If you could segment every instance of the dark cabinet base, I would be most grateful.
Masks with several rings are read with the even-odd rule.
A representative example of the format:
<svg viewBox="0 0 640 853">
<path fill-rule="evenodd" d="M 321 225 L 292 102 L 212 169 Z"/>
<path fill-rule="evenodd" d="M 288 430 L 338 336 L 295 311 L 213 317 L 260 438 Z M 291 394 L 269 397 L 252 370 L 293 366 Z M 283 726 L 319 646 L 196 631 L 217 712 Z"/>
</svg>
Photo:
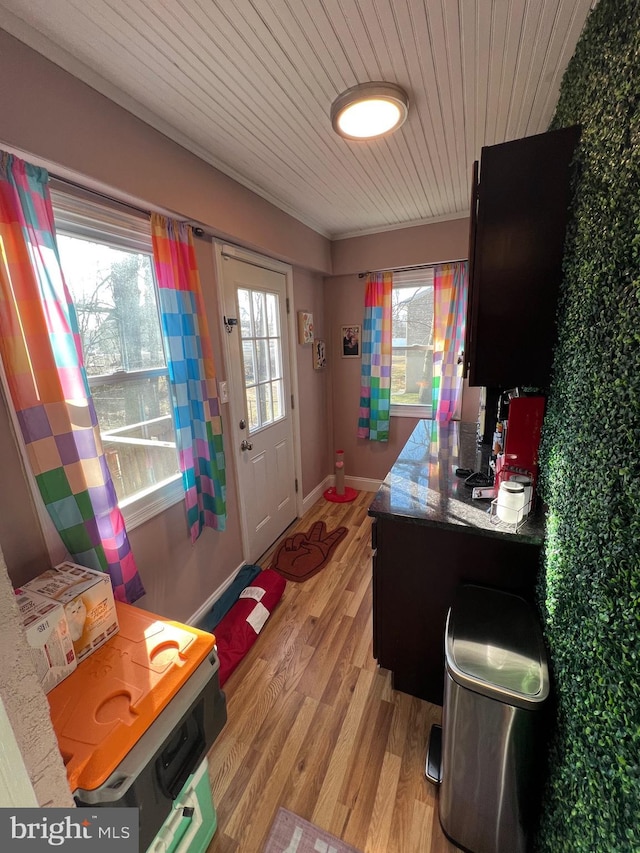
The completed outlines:
<svg viewBox="0 0 640 853">
<path fill-rule="evenodd" d="M 522 542 L 509 535 L 499 537 L 482 535 L 463 529 L 447 529 L 402 519 L 378 516 L 375 521 L 374 545 L 377 549 L 373 560 L 374 653 L 380 665 L 393 673 L 393 688 L 436 704 L 442 705 L 444 678 L 444 637 L 446 617 L 458 584 L 471 583 L 513 592 L 533 602 L 540 559 L 540 545 Z"/>
</svg>

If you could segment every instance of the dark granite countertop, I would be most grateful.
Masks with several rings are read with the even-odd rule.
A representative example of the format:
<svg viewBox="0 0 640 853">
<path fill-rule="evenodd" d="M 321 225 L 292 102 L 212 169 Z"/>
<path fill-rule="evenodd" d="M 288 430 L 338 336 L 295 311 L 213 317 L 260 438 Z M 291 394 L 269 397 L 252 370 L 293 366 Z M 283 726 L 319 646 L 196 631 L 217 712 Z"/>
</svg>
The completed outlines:
<svg viewBox="0 0 640 853">
<path fill-rule="evenodd" d="M 544 538 L 544 514 L 541 509 L 533 513 L 517 531 L 489 515 L 490 500 L 472 500 L 472 490 L 455 473 L 456 467 L 486 472 L 489 448 L 478 448 L 476 441 L 476 425 L 456 422 L 442 424 L 427 420 L 420 420 L 377 493 L 369 509 L 369 515 L 405 520 L 409 522 L 451 529 L 463 529 L 479 535 L 497 537 L 514 537 L 517 541 L 541 544 Z"/>
</svg>

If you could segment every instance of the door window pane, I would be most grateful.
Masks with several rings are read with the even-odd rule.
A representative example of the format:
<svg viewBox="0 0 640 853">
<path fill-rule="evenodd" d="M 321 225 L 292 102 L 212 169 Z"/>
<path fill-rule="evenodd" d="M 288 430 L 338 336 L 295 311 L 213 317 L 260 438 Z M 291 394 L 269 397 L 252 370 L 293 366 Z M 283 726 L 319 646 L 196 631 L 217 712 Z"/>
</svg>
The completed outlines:
<svg viewBox="0 0 640 853">
<path fill-rule="evenodd" d="M 274 420 L 271 399 L 271 388 L 270 384 L 264 384 L 259 386 L 260 408 L 260 417 L 263 424 L 271 423 Z"/>
<path fill-rule="evenodd" d="M 241 334 L 243 338 L 252 336 L 253 332 L 252 313 L 251 309 L 250 292 L 244 289 L 238 289 L 238 305 L 240 321 Z"/>
<path fill-rule="evenodd" d="M 274 420 L 278 420 L 284 416 L 283 395 L 283 384 L 281 380 L 271 382 L 273 409 L 273 414 Z"/>
<path fill-rule="evenodd" d="M 250 433 L 285 417 L 283 392 L 282 355 L 282 344 L 279 319 L 280 301 L 277 294 L 261 291 L 238 288 L 238 295 L 245 387 L 247 417 Z"/>
<path fill-rule="evenodd" d="M 267 312 L 267 317 L 268 333 L 269 337 L 278 338 L 279 336 L 279 325 L 278 300 L 275 294 L 269 293 L 271 294 L 266 294 Z"/>
<path fill-rule="evenodd" d="M 270 376 L 270 364 L 268 354 L 268 348 L 269 342 L 266 340 L 257 340 L 256 343 L 258 370 L 258 381 L 262 383 L 266 382 Z"/>
<path fill-rule="evenodd" d="M 247 418 L 250 432 L 256 429 L 260 426 L 260 421 L 258 411 L 257 387 L 246 388 Z"/>
<path fill-rule="evenodd" d="M 242 343 L 244 367 L 245 384 L 248 386 L 254 385 L 256 381 L 256 377 L 257 373 L 256 368 L 254 342 L 251 340 L 244 340 Z"/>
<path fill-rule="evenodd" d="M 257 337 L 264 337 L 267 333 L 266 312 L 265 293 L 254 291 L 252 295 L 253 297 L 253 305 L 254 335 Z"/>
<path fill-rule="evenodd" d="M 280 378 L 282 375 L 282 367 L 280 354 L 279 340 L 269 340 L 270 375 L 275 378 Z"/>
</svg>

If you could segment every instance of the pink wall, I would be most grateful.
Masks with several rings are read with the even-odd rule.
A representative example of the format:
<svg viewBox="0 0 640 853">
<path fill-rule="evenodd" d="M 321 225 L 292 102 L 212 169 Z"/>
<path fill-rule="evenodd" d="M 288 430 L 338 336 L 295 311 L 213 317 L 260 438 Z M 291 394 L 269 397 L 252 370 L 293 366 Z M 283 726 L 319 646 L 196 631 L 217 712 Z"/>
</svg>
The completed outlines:
<svg viewBox="0 0 640 853">
<path fill-rule="evenodd" d="M 314 449 L 303 460 L 302 493 L 305 497 L 323 482 L 330 470 L 330 426 L 332 415 L 330 408 L 331 399 L 329 386 L 328 369 L 313 370 L 312 345 L 301 345 L 296 342 L 298 381 L 298 409 L 303 446 Z M 295 268 L 293 281 L 294 287 L 294 307 L 296 311 L 303 310 L 313 312 L 315 337 L 326 341 L 328 328 L 325 319 L 325 302 L 322 279 L 319 275 Z"/>
<path fill-rule="evenodd" d="M 468 217 L 435 223 L 415 226 L 396 230 L 333 241 L 331 249 L 332 263 L 332 275 L 336 276 L 382 269 L 467 259 L 468 253 L 469 223 Z"/>
</svg>

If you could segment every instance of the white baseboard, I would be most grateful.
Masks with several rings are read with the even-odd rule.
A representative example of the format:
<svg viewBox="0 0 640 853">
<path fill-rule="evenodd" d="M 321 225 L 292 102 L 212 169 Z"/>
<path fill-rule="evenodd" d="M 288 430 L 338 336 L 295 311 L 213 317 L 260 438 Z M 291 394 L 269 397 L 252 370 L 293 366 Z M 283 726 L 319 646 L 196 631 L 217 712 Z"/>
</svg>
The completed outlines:
<svg viewBox="0 0 640 853">
<path fill-rule="evenodd" d="M 193 626 L 197 626 L 200 621 L 209 613 L 215 603 L 232 583 L 241 569 L 246 563 L 242 562 L 230 575 L 208 598 L 201 606 L 186 622 L 187 625 Z"/>
<path fill-rule="evenodd" d="M 303 511 L 306 513 L 323 495 L 326 489 L 334 485 L 335 479 L 334 475 L 330 475 L 310 493 L 303 499 Z M 366 478 L 350 477 L 345 477 L 345 484 L 351 488 L 358 490 L 356 491 L 376 492 L 381 485 L 381 481 Z"/>
<path fill-rule="evenodd" d="M 359 491 L 377 492 L 382 482 L 383 481 L 366 478 L 352 477 L 346 476 L 345 481 L 346 485 Z"/>
<path fill-rule="evenodd" d="M 306 513 L 323 495 L 324 491 L 332 485 L 333 477 L 327 476 L 316 488 L 303 499 L 303 512 Z"/>
</svg>

